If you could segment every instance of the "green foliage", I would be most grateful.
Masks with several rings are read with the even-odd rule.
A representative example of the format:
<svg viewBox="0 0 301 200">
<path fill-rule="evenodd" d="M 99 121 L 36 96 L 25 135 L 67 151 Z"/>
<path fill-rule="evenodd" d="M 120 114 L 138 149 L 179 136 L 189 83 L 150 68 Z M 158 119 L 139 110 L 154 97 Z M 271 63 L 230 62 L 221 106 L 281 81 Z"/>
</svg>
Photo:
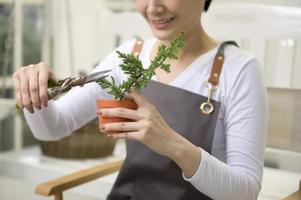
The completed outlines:
<svg viewBox="0 0 301 200">
<path fill-rule="evenodd" d="M 153 75 L 154 75 L 157 68 L 160 68 L 168 73 L 170 72 L 170 65 L 165 63 L 166 60 L 171 59 L 177 59 L 177 55 L 179 51 L 179 49 L 184 47 L 184 33 L 180 33 L 171 41 L 169 46 L 163 45 L 159 46 L 156 56 L 153 60 L 151 60 L 149 68 L 144 69 L 142 63 L 139 59 L 139 57 L 132 54 L 127 54 L 117 51 L 118 57 L 123 61 L 119 66 L 125 74 L 129 75 L 128 80 L 123 82 L 118 86 L 117 86 L 113 77 L 111 77 L 111 81 L 104 79 L 97 81 L 97 82 L 103 89 L 107 89 L 109 94 L 113 95 L 117 99 L 122 99 L 126 92 L 133 88 L 138 91 L 140 91 L 145 88 Z"/>
</svg>

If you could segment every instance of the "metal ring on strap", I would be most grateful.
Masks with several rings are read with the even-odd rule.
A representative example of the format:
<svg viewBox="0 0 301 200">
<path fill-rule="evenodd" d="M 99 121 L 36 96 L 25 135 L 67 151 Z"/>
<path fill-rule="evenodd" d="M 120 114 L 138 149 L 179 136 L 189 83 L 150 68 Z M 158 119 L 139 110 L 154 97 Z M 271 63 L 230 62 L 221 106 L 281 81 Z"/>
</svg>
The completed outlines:
<svg viewBox="0 0 301 200">
<path fill-rule="evenodd" d="M 210 115 L 214 110 L 214 105 L 210 102 L 203 102 L 200 107 L 200 109 L 202 112 L 203 113 L 207 115 Z"/>
</svg>

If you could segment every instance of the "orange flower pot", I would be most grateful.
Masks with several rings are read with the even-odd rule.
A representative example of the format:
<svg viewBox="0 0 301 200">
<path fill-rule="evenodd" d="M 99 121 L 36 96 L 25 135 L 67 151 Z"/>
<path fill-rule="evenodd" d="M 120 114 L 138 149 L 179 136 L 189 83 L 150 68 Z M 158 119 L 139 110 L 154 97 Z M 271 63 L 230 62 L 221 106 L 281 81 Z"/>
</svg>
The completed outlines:
<svg viewBox="0 0 301 200">
<path fill-rule="evenodd" d="M 104 108 L 114 108 L 121 107 L 130 109 L 137 110 L 138 106 L 137 105 L 134 101 L 130 100 L 110 100 L 101 99 L 97 100 L 97 108 L 103 109 Z M 99 116 L 99 122 L 100 124 L 104 124 L 118 122 L 127 122 L 132 121 L 134 120 L 118 117 L 107 117 Z"/>
</svg>

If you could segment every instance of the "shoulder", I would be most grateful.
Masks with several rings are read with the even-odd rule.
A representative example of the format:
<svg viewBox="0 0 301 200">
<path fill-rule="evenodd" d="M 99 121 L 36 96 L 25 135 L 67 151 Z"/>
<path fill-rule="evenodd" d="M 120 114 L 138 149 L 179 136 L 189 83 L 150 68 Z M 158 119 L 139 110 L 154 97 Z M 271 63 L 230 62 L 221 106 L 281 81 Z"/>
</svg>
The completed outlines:
<svg viewBox="0 0 301 200">
<path fill-rule="evenodd" d="M 101 66 L 108 65 L 114 67 L 115 65 L 119 65 L 120 61 L 120 60 L 116 51 L 119 51 L 125 53 L 131 53 L 133 47 L 136 41 L 136 39 L 132 39 L 125 42 L 124 42 L 120 45 L 115 48 L 108 54 L 102 59 L 96 68 L 104 68 Z"/>
<path fill-rule="evenodd" d="M 112 70 L 112 75 L 119 81 L 125 80 L 127 77 L 127 75 L 123 73 L 119 66 L 121 63 L 122 62 L 118 55 L 116 51 L 119 51 L 123 53 L 132 53 L 132 51 L 137 40 L 138 39 L 134 38 L 132 39 L 124 42 L 119 46 L 117 47 L 100 62 L 97 66 L 94 71 L 105 70 L 107 69 Z M 147 50 L 154 39 L 152 38 L 148 39 L 147 38 L 144 42 L 143 48 L 141 53 L 147 54 Z"/>
<path fill-rule="evenodd" d="M 111 58 L 109 59 L 116 58 L 114 59 L 118 58 L 116 51 L 119 51 L 125 53 L 132 53 L 132 51 L 137 40 L 138 39 L 134 38 L 124 42 L 113 50 L 105 59 Z M 141 54 L 144 54 L 154 43 L 156 39 L 154 38 L 147 38 L 142 40 L 143 42 L 143 46 Z"/>
<path fill-rule="evenodd" d="M 230 45 L 225 48 L 225 64 L 224 62 L 225 68 L 222 69 L 233 71 L 237 71 L 244 70 L 244 68 L 249 67 L 247 66 L 260 67 L 260 65 L 258 59 L 251 53 L 245 50 L 235 46 L 231 45 Z"/>
<path fill-rule="evenodd" d="M 220 79 L 220 91 L 219 95 L 222 101 L 233 101 L 233 98 L 240 96 L 247 96 L 246 93 L 251 94 L 257 91 L 264 91 L 264 84 L 262 76 L 262 68 L 260 63 L 258 59 L 254 55 L 247 51 L 237 47 L 231 45 L 226 47 L 225 52 L 225 60 Z M 256 98 L 256 95 L 252 97 Z"/>
<path fill-rule="evenodd" d="M 234 86 L 237 82 L 244 81 L 251 81 L 255 79 L 261 78 L 261 65 L 259 61 L 254 55 L 247 51 L 232 45 L 230 45 L 225 48 L 225 60 L 223 68 L 223 70 L 221 78 L 221 82 L 225 84 L 230 87 Z"/>
<path fill-rule="evenodd" d="M 113 50 L 113 54 L 114 53 L 117 51 L 119 51 L 125 53 L 131 53 L 132 50 L 134 46 L 136 41 L 138 41 L 134 38 L 132 39 L 131 39 L 127 41 L 123 42 L 123 43 Z"/>
<path fill-rule="evenodd" d="M 138 39 L 134 38 L 125 42 L 115 49 L 116 52 L 116 50 L 126 53 L 131 53 L 134 46 L 137 40 Z M 151 45 L 152 46 L 156 39 L 154 38 L 145 38 L 147 39 L 142 39 L 143 43 L 143 47 L 142 52 L 144 49 L 148 49 Z"/>
</svg>

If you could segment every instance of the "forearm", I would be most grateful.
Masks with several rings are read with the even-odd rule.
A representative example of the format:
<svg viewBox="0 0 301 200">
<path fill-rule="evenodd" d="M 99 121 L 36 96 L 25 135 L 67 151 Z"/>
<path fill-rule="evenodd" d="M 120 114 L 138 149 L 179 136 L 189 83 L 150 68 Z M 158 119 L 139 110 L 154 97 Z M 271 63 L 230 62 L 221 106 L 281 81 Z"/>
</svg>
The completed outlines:
<svg viewBox="0 0 301 200">
<path fill-rule="evenodd" d="M 177 133 L 175 133 L 173 138 L 168 146 L 169 155 L 168 156 L 181 168 L 186 177 L 192 177 L 196 172 L 201 162 L 202 158 L 202 154 L 199 148 Z"/>
<path fill-rule="evenodd" d="M 54 104 L 54 102 L 50 101 L 47 108 L 44 108 L 40 110 L 35 109 L 35 111 L 33 114 L 28 112 L 27 110 L 24 110 L 24 114 L 27 122 L 33 134 L 37 139 L 42 140 L 56 140 L 61 138 L 67 135 L 68 131 L 65 126 L 61 123 L 62 121 L 61 117 L 58 110 L 57 109 Z"/>
<path fill-rule="evenodd" d="M 220 161 L 203 150 L 203 158 L 202 163 L 196 173 L 191 178 L 185 177 L 184 178 L 200 191 L 213 199 L 220 200 L 227 200 L 238 199 L 253 200 L 257 199 L 257 197 L 261 188 L 261 183 L 250 173 L 246 172 L 245 168 L 241 167 L 234 167 Z"/>
<path fill-rule="evenodd" d="M 224 163 L 190 142 L 178 134 L 176 135 L 167 146 L 169 154 L 167 155 L 182 169 L 184 178 L 197 188 L 201 192 L 214 199 L 242 199 L 251 200 L 256 199 L 261 187 L 260 180 L 257 180 L 250 172 L 246 172 L 243 166 L 240 167 L 230 166 Z"/>
<path fill-rule="evenodd" d="M 87 85 L 81 88 L 75 88 L 70 91 L 66 94 L 57 100 L 53 101 L 49 101 L 48 107 L 40 110 L 37 110 L 32 114 L 26 111 L 25 112 L 25 116 L 27 120 L 28 124 L 32 131 L 35 137 L 41 140 L 57 140 L 62 138 L 68 135 L 73 131 L 79 128 L 89 121 L 96 117 L 96 98 L 90 94 L 94 86 L 90 84 L 89 86 Z M 92 93 L 96 93 L 96 91 Z"/>
</svg>

